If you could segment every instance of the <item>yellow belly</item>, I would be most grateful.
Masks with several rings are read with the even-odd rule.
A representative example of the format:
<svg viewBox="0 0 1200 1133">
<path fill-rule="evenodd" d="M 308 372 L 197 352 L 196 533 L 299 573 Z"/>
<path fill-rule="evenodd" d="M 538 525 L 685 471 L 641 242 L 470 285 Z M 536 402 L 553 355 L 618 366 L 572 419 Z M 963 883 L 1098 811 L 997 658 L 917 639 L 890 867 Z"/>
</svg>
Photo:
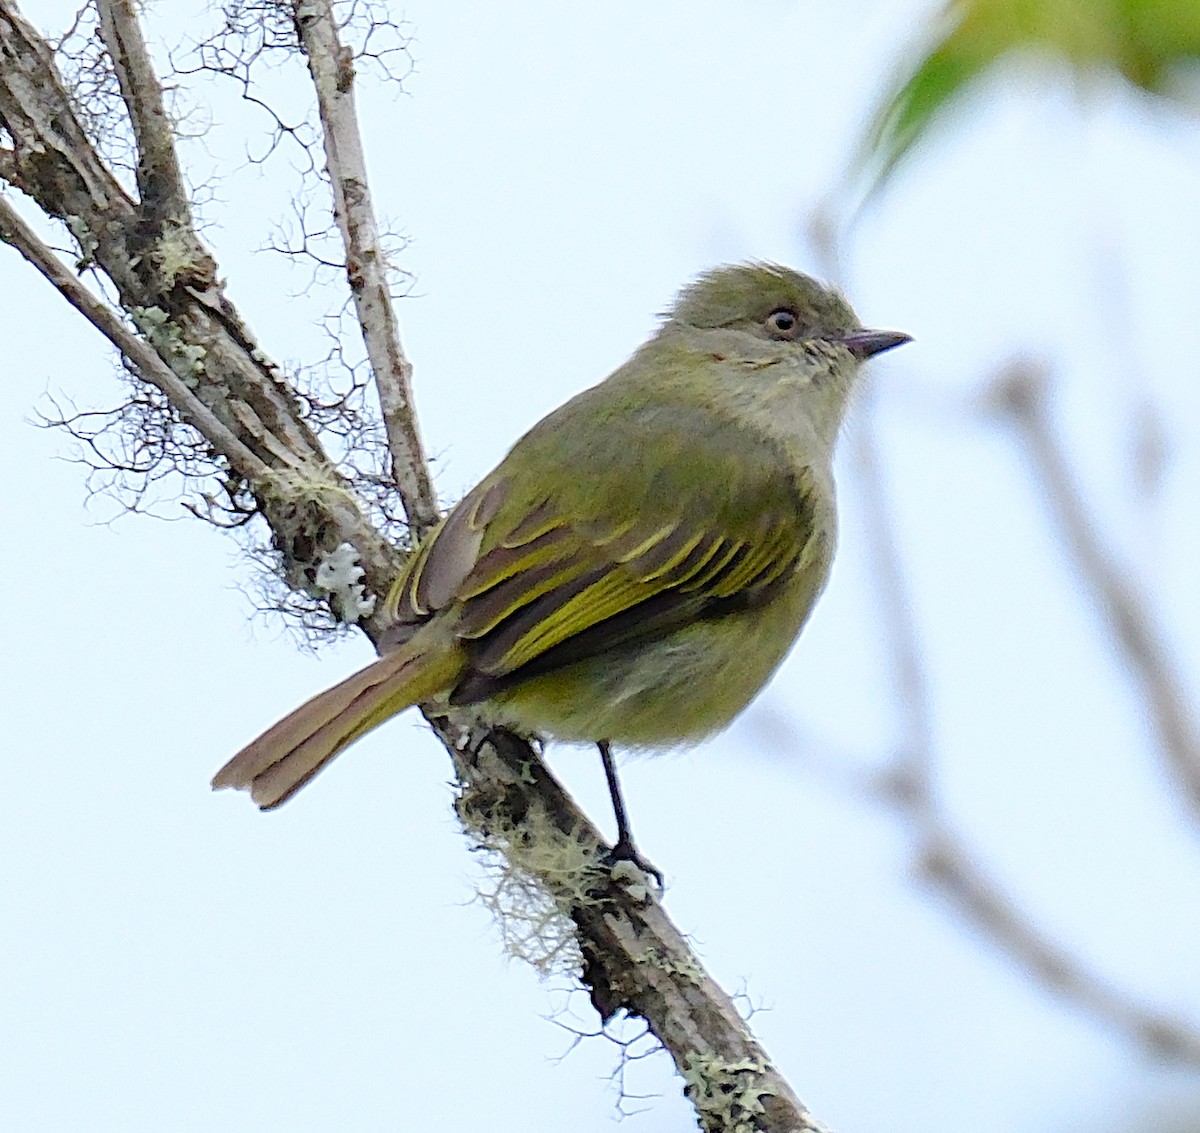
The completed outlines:
<svg viewBox="0 0 1200 1133">
<path fill-rule="evenodd" d="M 828 558 L 823 556 L 800 571 L 772 600 L 761 607 L 690 625 L 656 642 L 617 649 L 526 681 L 488 703 L 499 719 L 518 729 L 557 740 L 591 742 L 604 739 L 627 748 L 664 748 L 694 742 L 725 727 L 748 705 L 786 656 L 813 607 L 828 575 Z"/>
</svg>

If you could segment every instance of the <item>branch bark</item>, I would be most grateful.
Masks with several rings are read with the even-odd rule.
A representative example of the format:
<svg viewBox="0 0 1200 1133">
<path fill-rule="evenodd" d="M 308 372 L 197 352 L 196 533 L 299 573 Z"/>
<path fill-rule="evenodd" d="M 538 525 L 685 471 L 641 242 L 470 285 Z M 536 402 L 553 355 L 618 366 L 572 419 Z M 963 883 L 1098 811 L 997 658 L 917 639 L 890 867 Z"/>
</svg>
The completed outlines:
<svg viewBox="0 0 1200 1133">
<path fill-rule="evenodd" d="M 192 227 L 191 207 L 177 157 L 171 125 L 164 107 L 161 88 L 144 40 L 132 0 L 97 0 L 100 33 L 113 66 L 135 138 L 138 155 L 137 183 L 144 214 L 151 205 L 159 235 L 169 225 Z"/>
<path fill-rule="evenodd" d="M 183 373 L 194 396 L 269 472 L 234 462 L 234 471 L 246 479 L 270 525 L 294 586 L 311 579 L 323 558 L 344 542 L 356 548 L 368 591 L 385 594 L 403 558 L 380 534 L 305 420 L 297 397 L 256 342 L 218 280 L 215 261 L 200 241 L 186 214 L 166 209 L 158 200 L 134 200 L 121 186 L 78 121 L 49 47 L 9 0 L 0 0 L 0 122 L 11 140 L 13 183 L 47 215 L 65 223 L 89 261 L 113 283 L 119 305 L 166 367 Z M 138 106 L 161 106 L 161 89 L 135 52 L 141 38 L 127 35 L 120 41 L 129 55 L 128 69 L 154 84 L 158 94 L 143 94 Z M 153 113 L 141 110 L 141 135 L 153 135 L 152 149 L 168 144 Z M 378 614 L 364 621 L 373 638 L 383 629 Z M 158 167 L 177 165 L 158 154 Z M 153 189 L 165 179 L 148 177 Z M 174 190 L 166 177 L 167 200 Z M 139 154 L 139 169 L 150 165 Z M 216 451 L 222 443 L 208 435 Z"/>
<path fill-rule="evenodd" d="M 354 99 L 354 60 L 349 50 L 342 44 L 329 0 L 297 0 L 293 7 L 296 30 L 313 80 L 322 127 L 326 162 L 334 196 L 334 216 L 345 247 L 347 277 L 374 378 L 390 447 L 393 477 L 412 527 L 421 535 L 438 521 L 436 499 L 416 419 L 411 387 L 412 367 L 403 349 L 387 283 L 387 266 L 372 201 Z"/>
<path fill-rule="evenodd" d="M 597 1010 L 605 1022 L 620 1010 L 643 1019 L 673 1058 L 703 1129 L 712 1132 L 824 1133 L 750 1032 L 730 998 L 706 971 L 638 870 L 626 875 L 606 867 L 602 857 L 608 846 L 540 760 L 530 761 L 528 744 L 506 732 L 478 731 L 461 721 L 433 720 L 454 760 L 460 783 L 459 815 L 485 846 L 501 849 L 517 869 L 532 872 L 574 929 L 582 960 L 581 977 Z"/>
<path fill-rule="evenodd" d="M 216 450 L 252 478 L 261 479 L 268 474 L 268 467 L 235 436 L 142 339 L 127 327 L 112 309 L 91 293 L 44 244 L 7 201 L 0 197 L 0 241 L 13 247 L 53 285 L 74 308 L 78 311 L 134 365 L 142 378 L 165 394 L 186 422 L 207 438 Z"/>
</svg>

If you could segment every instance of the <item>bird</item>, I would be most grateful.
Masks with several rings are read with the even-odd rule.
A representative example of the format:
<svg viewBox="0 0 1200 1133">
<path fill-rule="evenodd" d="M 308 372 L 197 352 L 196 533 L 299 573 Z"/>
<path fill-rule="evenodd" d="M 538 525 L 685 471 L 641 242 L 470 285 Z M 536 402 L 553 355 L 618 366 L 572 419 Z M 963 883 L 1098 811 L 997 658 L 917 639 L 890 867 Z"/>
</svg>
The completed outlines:
<svg viewBox="0 0 1200 1133">
<path fill-rule="evenodd" d="M 619 827 L 613 855 L 637 860 L 611 749 L 662 750 L 691 745 L 727 726 L 765 685 L 800 633 L 829 577 L 837 530 L 832 460 L 843 417 L 865 360 L 911 340 L 904 332 L 865 329 L 841 293 L 787 266 L 756 261 L 715 267 L 684 287 L 649 339 L 605 380 L 577 395 L 533 426 L 414 550 L 386 598 L 379 659 L 301 705 L 236 754 L 214 777 L 212 787 L 244 789 L 264 811 L 281 806 L 357 739 L 413 704 L 434 712 L 471 706 L 488 722 L 547 740 L 595 743 L 603 759 Z"/>
</svg>

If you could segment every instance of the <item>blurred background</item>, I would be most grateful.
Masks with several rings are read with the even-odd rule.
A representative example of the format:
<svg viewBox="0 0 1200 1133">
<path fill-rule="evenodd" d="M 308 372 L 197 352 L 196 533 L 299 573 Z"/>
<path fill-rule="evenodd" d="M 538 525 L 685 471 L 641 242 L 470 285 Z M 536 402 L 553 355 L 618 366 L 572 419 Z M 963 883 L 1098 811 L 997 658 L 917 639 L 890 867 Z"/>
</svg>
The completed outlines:
<svg viewBox="0 0 1200 1133">
<path fill-rule="evenodd" d="M 668 876 L 666 907 L 723 986 L 742 992 L 764 1046 L 817 1117 L 842 1132 L 1200 1130 L 1200 765 L 1195 694 L 1200 676 L 1200 369 L 1196 361 L 1200 267 L 1200 6 L 1192 0 L 954 4 L 894 0 L 453 4 L 387 4 L 408 45 L 389 59 L 403 86 L 360 68 L 359 102 L 377 206 L 391 219 L 406 296 L 398 308 L 440 494 L 453 503 L 533 421 L 622 362 L 684 282 L 713 263 L 763 257 L 837 281 L 868 325 L 909 331 L 915 343 L 874 363 L 840 451 L 842 542 L 829 591 L 779 677 L 728 733 L 688 755 L 626 762 L 623 778 L 641 845 Z M 14 253 L 0 248 L 6 590 L 0 704 L 6 728 L 0 832 L 0 1125 L 22 1131 L 486 1128 L 683 1131 L 695 1127 L 667 1058 L 601 1038 L 585 996 L 503 957 L 495 928 L 475 897 L 482 874 L 452 816 L 447 759 L 414 713 L 373 734 L 296 802 L 269 816 L 206 786 L 216 767 L 270 721 L 371 657 L 361 638 L 307 654 L 262 603 L 239 545 L 191 517 L 168 480 L 143 501 L 159 522 L 89 489 L 77 441 L 34 422 L 57 404 L 105 409 L 125 397 L 110 350 Z M 175 77 L 183 156 L 222 275 L 268 354 L 295 369 L 329 353 L 328 316 L 344 303 L 335 275 L 267 249 L 298 239 L 303 151 L 285 139 L 265 162 L 273 122 L 228 80 Z M 215 5 L 148 5 L 144 23 L 165 72 L 222 23 Z M 593 753 L 556 748 L 549 758 L 590 814 L 608 821 L 603 781 Z M 290 122 L 307 114 L 304 65 L 278 57 L 260 74 L 262 95 Z M 75 3 L 26 0 L 24 15 L 53 37 L 72 23 Z M 319 186 L 306 206 L 323 227 Z"/>
</svg>

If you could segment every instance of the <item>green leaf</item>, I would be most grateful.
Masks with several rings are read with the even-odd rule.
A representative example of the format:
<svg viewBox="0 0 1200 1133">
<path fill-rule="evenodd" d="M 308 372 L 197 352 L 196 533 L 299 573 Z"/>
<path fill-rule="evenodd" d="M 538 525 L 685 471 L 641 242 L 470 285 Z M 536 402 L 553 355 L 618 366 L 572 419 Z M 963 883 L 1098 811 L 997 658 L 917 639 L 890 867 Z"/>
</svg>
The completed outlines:
<svg viewBox="0 0 1200 1133">
<path fill-rule="evenodd" d="M 949 0 L 926 50 L 900 79 L 873 118 L 853 173 L 867 180 L 867 197 L 879 190 L 912 151 L 962 98 L 971 85 L 999 62 L 1017 52 L 1034 52 L 1057 60 L 1066 71 L 1079 75 L 1109 72 L 1160 99 L 1179 98 L 1183 87 L 1175 81 L 1185 68 L 1200 65 L 1200 0 Z"/>
</svg>

